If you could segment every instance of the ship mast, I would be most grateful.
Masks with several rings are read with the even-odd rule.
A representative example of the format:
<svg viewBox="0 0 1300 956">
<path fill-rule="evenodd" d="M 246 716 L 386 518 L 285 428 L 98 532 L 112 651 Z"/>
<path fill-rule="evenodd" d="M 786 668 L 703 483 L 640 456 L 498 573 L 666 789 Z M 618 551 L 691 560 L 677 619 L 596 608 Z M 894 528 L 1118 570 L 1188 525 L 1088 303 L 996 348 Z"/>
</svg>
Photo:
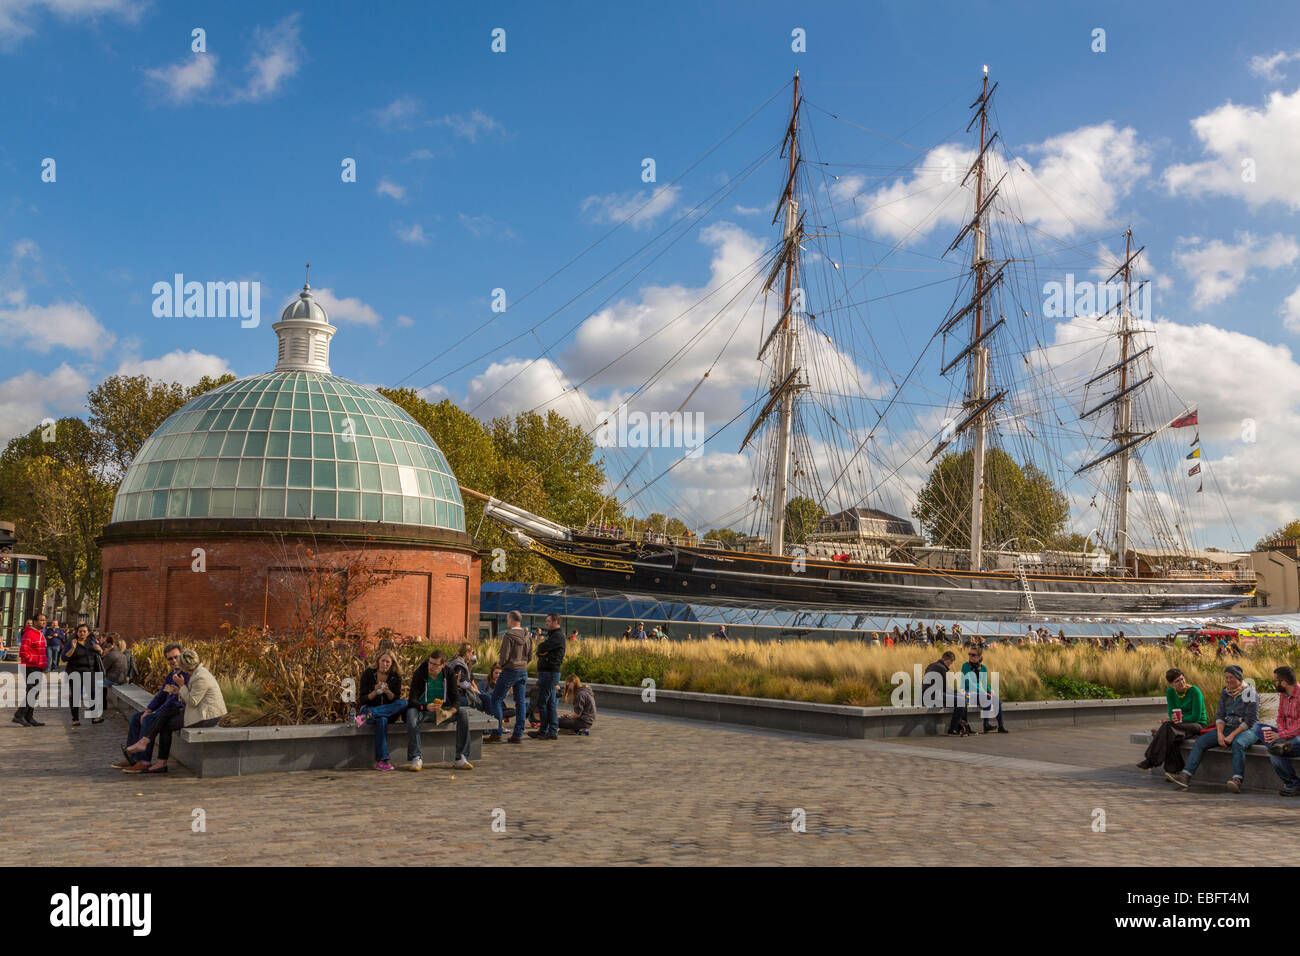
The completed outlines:
<svg viewBox="0 0 1300 956">
<path fill-rule="evenodd" d="M 979 151 L 961 184 L 975 176 L 975 210 L 973 218 L 964 226 L 944 253 L 952 252 L 970 235 L 973 240 L 971 266 L 974 288 L 971 300 L 944 321 L 940 331 L 947 336 L 963 319 L 972 319 L 970 341 L 941 371 L 946 375 L 966 360 L 968 373 L 963 419 L 948 430 L 927 461 L 932 461 L 954 440 L 968 430 L 972 431 L 972 493 L 969 544 L 969 563 L 972 571 L 983 568 L 983 518 L 986 493 L 986 413 L 1007 394 L 1004 390 L 989 396 L 989 373 L 990 351 L 986 343 L 1005 320 L 1001 316 L 992 322 L 991 294 L 1001 281 L 1007 261 L 991 276 L 989 270 L 993 262 L 987 255 L 987 215 L 1002 182 L 989 186 L 986 158 L 998 135 L 989 131 L 987 106 L 998 84 L 990 86 L 985 65 L 981 94 L 971 107 L 979 109 L 966 129 L 979 123 Z"/>
<path fill-rule="evenodd" d="M 1121 351 L 1120 361 L 1094 376 L 1084 386 L 1089 386 L 1115 373 L 1119 375 L 1118 391 L 1080 414 L 1081 421 L 1110 406 L 1115 405 L 1111 437 L 1116 443 L 1111 449 L 1075 470 L 1077 475 L 1112 459 L 1117 461 L 1117 482 L 1115 548 L 1117 567 L 1123 572 L 1126 566 L 1127 551 L 1131 549 L 1130 530 L 1129 487 L 1132 456 L 1135 448 L 1155 435 L 1155 430 L 1143 432 L 1133 430 L 1133 395 L 1155 376 L 1151 372 L 1138 379 L 1134 365 L 1152 350 L 1150 346 L 1134 352 L 1131 340 L 1140 330 L 1134 328 L 1130 305 L 1132 294 L 1132 265 L 1145 248 L 1132 249 L 1132 228 L 1126 231 L 1125 261 L 1108 277 L 1107 286 L 1122 276 L 1124 292 L 1118 305 L 1120 322 L 1118 333 Z M 1135 554 L 1133 574 L 1137 574 Z"/>
<path fill-rule="evenodd" d="M 985 230 L 982 211 L 985 182 L 985 152 L 987 129 L 987 108 L 989 93 L 988 69 L 985 65 L 979 108 L 979 151 L 976 161 L 976 216 L 974 234 L 973 266 L 975 274 L 975 313 L 972 335 L 968 408 L 980 408 L 986 396 L 989 350 L 981 344 L 984 307 L 984 286 L 986 277 Z M 972 468 L 972 497 L 970 539 L 970 568 L 975 571 L 982 568 L 983 535 L 982 531 L 985 491 L 985 460 L 986 426 L 984 415 L 980 412 L 974 421 Z"/>
<path fill-rule="evenodd" d="M 784 273 L 782 289 L 782 317 L 780 323 L 780 356 L 774 388 L 780 390 L 775 475 L 773 491 L 770 552 L 777 556 L 782 555 L 790 465 L 790 452 L 795 392 L 793 386 L 796 334 L 792 313 L 794 283 L 799 247 L 798 203 L 795 197 L 798 162 L 798 145 L 799 75 L 797 71 L 793 81 L 792 115 L 787 135 L 789 143 L 789 161 L 788 180 L 783 199 L 785 215 L 784 230 Z"/>
</svg>

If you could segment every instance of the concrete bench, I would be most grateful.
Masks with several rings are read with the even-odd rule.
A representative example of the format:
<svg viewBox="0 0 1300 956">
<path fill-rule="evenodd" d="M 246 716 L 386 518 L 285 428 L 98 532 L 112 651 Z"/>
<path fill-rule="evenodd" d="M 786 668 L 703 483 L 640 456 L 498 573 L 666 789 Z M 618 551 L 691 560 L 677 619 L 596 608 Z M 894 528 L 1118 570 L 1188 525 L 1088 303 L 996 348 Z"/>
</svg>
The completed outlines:
<svg viewBox="0 0 1300 956">
<path fill-rule="evenodd" d="M 1281 786 L 1281 782 L 1273 768 L 1266 745 L 1258 742 L 1246 751 L 1246 769 L 1243 784 L 1244 790 L 1264 792 L 1276 792 Z M 1232 774 L 1231 750 L 1216 747 L 1207 750 L 1193 778 L 1192 788 L 1212 786 L 1221 789 Z M 1130 742 L 1145 748 L 1151 741 L 1152 731 L 1131 733 Z M 1181 748 L 1185 759 L 1190 755 L 1193 738 L 1182 741 Z M 1163 775 L 1163 768 L 1153 768 L 1150 773 Z"/>
<path fill-rule="evenodd" d="M 173 736 L 172 757 L 202 778 L 306 770 L 364 769 L 374 766 L 374 731 L 371 724 L 358 728 L 352 723 L 250 727 L 187 728 Z M 427 722 L 420 727 L 423 756 L 426 765 L 453 762 L 455 755 L 455 723 L 451 721 L 438 728 Z M 121 685 L 109 688 L 108 705 L 128 715 L 145 708 L 153 695 L 135 685 Z M 484 715 L 470 710 L 470 760 L 481 758 L 483 729 L 496 724 Z M 409 729 L 403 721 L 388 724 L 389 751 L 399 758 L 404 757 Z"/>
</svg>

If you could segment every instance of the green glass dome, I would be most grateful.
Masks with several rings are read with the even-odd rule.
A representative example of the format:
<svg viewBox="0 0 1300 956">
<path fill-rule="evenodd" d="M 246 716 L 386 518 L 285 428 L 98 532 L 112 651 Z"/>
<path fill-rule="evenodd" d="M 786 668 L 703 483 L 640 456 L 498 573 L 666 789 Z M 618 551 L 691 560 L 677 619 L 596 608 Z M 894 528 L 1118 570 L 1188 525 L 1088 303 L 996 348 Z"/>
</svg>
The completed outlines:
<svg viewBox="0 0 1300 956">
<path fill-rule="evenodd" d="M 456 479 L 443 453 L 425 430 L 401 408 L 374 391 L 329 373 L 329 341 L 336 331 L 306 285 L 298 300 L 290 304 L 274 327 L 280 340 L 277 370 L 224 385 L 194 399 L 170 416 L 143 445 L 128 469 L 116 497 L 111 519 L 113 523 L 166 518 L 239 518 L 348 520 L 400 524 L 465 531 L 464 509 Z"/>
<path fill-rule="evenodd" d="M 464 510 L 457 483 L 446 459 L 429 434 L 403 410 L 374 391 L 330 374 L 278 370 L 226 384 L 193 400 L 169 417 L 142 447 L 129 468 L 115 500 L 112 522 L 178 517 L 307 518 L 389 522 L 465 531 Z"/>
</svg>

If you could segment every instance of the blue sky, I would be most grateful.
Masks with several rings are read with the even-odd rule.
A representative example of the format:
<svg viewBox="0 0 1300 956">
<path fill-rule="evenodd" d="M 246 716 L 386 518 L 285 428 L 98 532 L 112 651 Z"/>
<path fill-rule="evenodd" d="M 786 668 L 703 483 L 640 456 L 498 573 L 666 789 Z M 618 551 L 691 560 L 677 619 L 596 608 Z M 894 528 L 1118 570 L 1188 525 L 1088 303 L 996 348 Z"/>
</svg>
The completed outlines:
<svg viewBox="0 0 1300 956">
<path fill-rule="evenodd" d="M 1294 235 L 1300 184 L 1288 147 L 1300 138 L 1300 16 L 1288 9 L 1192 4 L 518 4 L 169 4 L 114 0 L 0 0 L 0 327 L 9 360 L 0 375 L 0 431 L 6 439 L 53 415 L 81 413 L 85 389 L 118 370 L 191 380 L 208 371 L 252 375 L 274 364 L 272 321 L 301 284 L 304 261 L 337 323 L 333 371 L 366 384 L 408 384 L 467 404 L 483 416 L 538 405 L 562 384 L 576 384 L 776 238 L 770 212 L 783 175 L 774 157 L 737 185 L 741 169 L 781 139 L 793 70 L 800 69 L 817 152 L 844 165 L 864 201 L 895 188 L 903 211 L 924 202 L 922 162 L 935 148 L 971 146 L 963 131 L 985 62 L 999 85 L 996 117 L 1009 155 L 1026 158 L 1050 189 L 1036 200 L 1021 192 L 1034 220 L 1081 253 L 1057 264 L 1084 275 L 1132 223 L 1157 286 L 1154 320 L 1181 398 L 1200 406 L 1205 454 L 1230 501 L 1240 540 L 1213 514 L 1191 516 L 1216 545 L 1246 544 L 1300 510 L 1300 370 L 1294 359 L 1300 322 L 1300 254 Z M 753 464 L 729 438 L 646 495 L 647 511 L 679 500 L 684 516 L 704 524 L 742 509 Z M 232 319 L 155 318 L 150 288 L 178 272 L 198 281 L 259 280 L 264 321 L 251 330 Z M 951 300 L 952 289 L 904 294 L 872 308 L 883 366 L 907 368 L 919 352 L 914 328 L 934 329 Z M 715 190 L 726 198 L 637 276 L 628 274 L 548 316 Z M 643 358 L 583 384 L 584 399 L 555 403 L 574 418 L 612 406 L 661 362 L 652 345 Z M 751 342 L 716 391 L 698 396 L 713 428 L 741 412 L 754 396 Z M 641 178 L 643 157 L 657 162 L 655 215 L 627 224 L 517 306 L 513 303 L 652 195 Z M 955 227 L 940 223 L 890 258 L 895 268 L 934 268 Z M 650 407 L 675 408 L 704 365 L 662 380 Z M 880 273 L 863 279 L 869 297 L 895 293 L 928 277 Z M 889 221 L 866 213 L 858 225 L 872 249 L 896 243 Z M 756 110 L 758 114 L 689 173 L 686 168 Z M 504 288 L 512 308 L 502 316 L 489 311 L 492 289 Z M 658 450 L 643 465 L 650 477 L 676 459 Z M 1256 160 L 1256 180 L 1240 182 L 1241 158 Z M 192 29 L 206 30 L 206 53 L 191 52 Z M 357 182 L 341 182 L 343 159 L 356 159 Z M 792 29 L 806 30 L 807 52 L 791 51 Z M 496 27 L 506 30 L 506 53 L 489 49 Z M 450 352 L 446 346 L 485 322 L 484 331 Z M 1245 417 L 1258 423 L 1254 442 L 1240 440 Z M 56 160 L 56 181 L 41 181 L 45 158 Z M 906 508 L 906 480 L 886 503 Z M 1105 52 L 1092 51 L 1094 29 L 1105 29 Z M 546 345 L 555 364 L 530 362 Z"/>
</svg>

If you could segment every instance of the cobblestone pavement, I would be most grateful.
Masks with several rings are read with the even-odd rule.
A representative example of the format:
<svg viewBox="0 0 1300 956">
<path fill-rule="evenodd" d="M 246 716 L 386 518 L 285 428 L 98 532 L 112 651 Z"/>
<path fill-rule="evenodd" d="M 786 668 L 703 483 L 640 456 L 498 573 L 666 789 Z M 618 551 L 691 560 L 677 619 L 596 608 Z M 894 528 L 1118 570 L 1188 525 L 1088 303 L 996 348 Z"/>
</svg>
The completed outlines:
<svg viewBox="0 0 1300 956">
<path fill-rule="evenodd" d="M 591 737 L 488 747 L 474 771 L 313 772 L 202 780 L 184 771 L 156 777 L 127 776 L 109 767 L 124 739 L 125 721 L 115 713 L 102 725 L 72 729 L 66 712 L 39 712 L 47 727 L 25 729 L 10 723 L 7 710 L 0 721 L 0 832 L 6 865 L 237 864 L 523 863 L 702 864 L 1006 864 L 1166 865 L 1168 846 L 1177 846 L 1179 865 L 1290 862 L 1289 840 L 1278 840 L 1300 822 L 1300 803 L 1268 794 L 1231 795 L 1215 780 L 1199 780 L 1189 794 L 1133 767 L 1141 749 L 1129 744 L 1127 723 L 973 737 L 854 741 L 604 713 Z M 796 807 L 806 812 L 806 832 L 796 834 L 790 824 Z M 206 814 L 206 832 L 191 832 L 197 809 Z M 504 810 L 505 833 L 492 832 L 493 813 Z M 1223 824 L 1233 830 L 1232 853 L 1224 854 Z M 1105 813 L 1105 832 L 1093 831 L 1098 809 Z"/>
</svg>

